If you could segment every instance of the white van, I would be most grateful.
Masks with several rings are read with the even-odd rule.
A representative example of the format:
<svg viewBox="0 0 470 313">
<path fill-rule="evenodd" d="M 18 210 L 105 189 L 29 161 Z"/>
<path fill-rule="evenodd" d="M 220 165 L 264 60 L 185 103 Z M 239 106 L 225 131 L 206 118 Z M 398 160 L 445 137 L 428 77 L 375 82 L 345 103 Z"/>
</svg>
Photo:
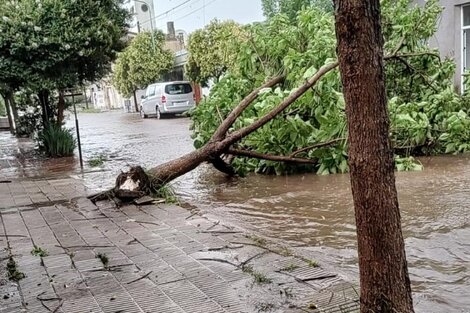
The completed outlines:
<svg viewBox="0 0 470 313">
<path fill-rule="evenodd" d="M 194 107 L 196 103 L 193 89 L 189 81 L 175 81 L 173 82 L 156 83 L 148 86 L 145 94 L 142 98 L 140 109 L 140 114 L 142 118 L 146 118 L 149 116 L 155 116 L 158 120 L 162 114 L 178 114 L 183 113 Z"/>
</svg>

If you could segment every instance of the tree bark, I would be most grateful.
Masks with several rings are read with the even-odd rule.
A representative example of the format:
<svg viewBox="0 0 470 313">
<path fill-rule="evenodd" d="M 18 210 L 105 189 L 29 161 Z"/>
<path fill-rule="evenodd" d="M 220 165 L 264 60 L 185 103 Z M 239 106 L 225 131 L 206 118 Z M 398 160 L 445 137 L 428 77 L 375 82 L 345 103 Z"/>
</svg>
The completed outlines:
<svg viewBox="0 0 470 313">
<path fill-rule="evenodd" d="M 134 90 L 133 93 L 135 108 L 136 112 L 140 112 L 137 100 L 136 90 Z"/>
<path fill-rule="evenodd" d="M 15 127 L 15 132 L 17 127 L 19 119 L 18 111 L 14 97 L 14 93 L 11 91 L 10 91 L 6 94 L 9 103 L 12 115 L 13 120 Z"/>
<path fill-rule="evenodd" d="M 356 219 L 361 291 L 361 313 L 390 313 L 394 312 L 407 313 L 413 312 L 412 298 L 401 226 L 400 214 L 395 183 L 393 154 L 389 136 L 389 121 L 387 109 L 383 60 L 383 40 L 380 21 L 380 0 L 336 0 L 336 29 L 341 76 L 345 100 L 349 134 L 349 160 L 351 183 Z"/>
<path fill-rule="evenodd" d="M 57 126 L 61 127 L 63 123 L 64 117 L 65 103 L 64 92 L 63 90 L 59 90 L 58 94 L 59 94 L 58 100 L 57 111 Z"/>
<path fill-rule="evenodd" d="M 10 132 L 14 135 L 16 131 L 15 127 L 15 123 L 12 117 L 12 111 L 10 106 L 9 99 L 5 94 L 2 94 L 4 101 L 8 119 Z"/>
<path fill-rule="evenodd" d="M 213 135 L 209 142 L 199 149 L 182 156 L 174 160 L 165 163 L 151 169 L 148 172 L 152 188 L 157 189 L 163 186 L 173 180 L 189 172 L 205 162 L 212 163 L 215 168 L 226 174 L 233 175 L 234 171 L 229 164 L 225 163 L 221 157 L 222 154 L 235 155 L 282 162 L 288 162 L 302 164 L 315 164 L 317 160 L 287 156 L 282 156 L 268 155 L 246 150 L 233 149 L 230 147 L 244 137 L 255 131 L 277 116 L 293 103 L 315 84 L 319 79 L 332 70 L 337 67 L 338 63 L 333 63 L 324 66 L 311 78 L 287 97 L 275 108 L 250 125 L 232 133 L 228 133 L 230 128 L 242 113 L 257 97 L 261 89 L 274 86 L 282 81 L 283 77 L 274 77 L 245 97 L 223 121 Z M 91 196 L 92 201 L 97 201 L 117 196 L 121 189 L 118 183 L 113 189 L 103 193 Z M 126 176 L 130 173 L 122 173 Z M 139 190 L 132 190 L 137 191 L 137 195 Z"/>
<path fill-rule="evenodd" d="M 47 90 L 41 90 L 38 94 L 39 101 L 41 105 L 42 116 L 43 126 L 47 127 L 49 123 L 53 118 L 52 110 L 50 106 L 49 99 L 49 91 Z"/>
</svg>

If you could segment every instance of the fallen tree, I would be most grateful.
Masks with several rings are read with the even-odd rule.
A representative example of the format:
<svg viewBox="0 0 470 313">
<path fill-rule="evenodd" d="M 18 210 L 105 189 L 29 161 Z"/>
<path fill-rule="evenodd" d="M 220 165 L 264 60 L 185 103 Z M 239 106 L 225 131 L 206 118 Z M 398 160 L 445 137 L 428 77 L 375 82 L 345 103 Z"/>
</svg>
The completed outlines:
<svg viewBox="0 0 470 313">
<path fill-rule="evenodd" d="M 267 88 L 271 88 L 283 82 L 285 76 L 276 76 L 251 92 L 239 103 L 221 123 L 208 142 L 202 147 L 180 157 L 152 168 L 146 172 L 139 166 L 131 168 L 128 172 L 122 173 L 117 177 L 114 189 L 89 197 L 93 202 L 112 198 L 127 201 L 142 197 L 158 190 L 175 179 L 193 170 L 204 162 L 210 163 L 218 170 L 228 175 L 235 175 L 236 171 L 232 168 L 230 164 L 224 161 L 223 156 L 237 156 L 298 164 L 317 164 L 317 159 L 298 157 L 300 153 L 334 144 L 340 141 L 346 141 L 344 137 L 302 148 L 289 155 L 281 155 L 265 154 L 250 150 L 241 149 L 236 147 L 237 142 L 259 129 L 283 112 L 293 103 L 309 90 L 324 76 L 338 67 L 338 62 L 334 61 L 324 65 L 309 79 L 288 96 L 274 108 L 251 124 L 235 131 L 229 132 L 232 126 L 246 109 L 250 106 L 260 93 Z M 385 58 L 406 57 L 406 55 L 393 55 Z"/>
<path fill-rule="evenodd" d="M 338 66 L 337 61 L 325 65 L 314 75 L 275 108 L 252 124 L 232 133 L 227 132 L 247 107 L 254 101 L 263 89 L 275 86 L 283 81 L 284 76 L 277 76 L 271 79 L 261 86 L 254 90 L 240 102 L 236 108 L 225 118 L 213 135 L 210 141 L 201 148 L 151 169 L 146 173 L 139 167 L 132 167 L 129 172 L 120 174 L 116 180 L 115 186 L 112 190 L 89 197 L 93 202 L 113 197 L 125 200 L 133 199 L 144 196 L 153 190 L 157 190 L 173 180 L 189 172 L 205 162 L 213 164 L 215 168 L 229 175 L 234 175 L 235 171 L 220 157 L 224 154 L 259 158 L 278 161 L 305 164 L 315 164 L 315 160 L 290 156 L 281 156 L 261 154 L 255 152 L 233 148 L 232 146 L 267 123 L 283 111 L 300 97 L 326 74 Z"/>
<path fill-rule="evenodd" d="M 319 174 L 344 173 L 348 171 L 347 136 L 345 105 L 339 73 L 333 71 L 338 65 L 336 59 L 336 45 L 333 15 L 311 9 L 300 13 L 295 24 L 281 15 L 265 23 L 247 26 L 245 42 L 240 42 L 235 64 L 212 89 L 210 97 L 204 100 L 191 114 L 194 143 L 196 150 L 145 172 L 137 167 L 120 175 L 113 190 L 92 198 L 96 200 L 110 196 L 126 199 L 143 195 L 159 188 L 194 169 L 204 162 L 210 163 L 218 170 L 229 175 L 251 171 L 266 174 L 286 174 L 298 172 L 315 172 Z M 420 169 L 420 165 L 414 162 L 413 155 L 462 152 L 470 149 L 470 101 L 454 92 L 452 79 L 455 65 L 451 60 L 441 60 L 438 53 L 427 46 L 426 41 L 434 32 L 441 9 L 437 0 L 428 1 L 424 8 L 408 6 L 408 0 L 400 0 L 400 6 L 393 1 L 383 0 L 382 20 L 385 40 L 386 79 L 391 125 L 391 140 L 396 154 L 395 163 L 398 170 Z M 137 173 L 148 175 L 149 188 L 144 177 L 134 180 Z"/>
</svg>

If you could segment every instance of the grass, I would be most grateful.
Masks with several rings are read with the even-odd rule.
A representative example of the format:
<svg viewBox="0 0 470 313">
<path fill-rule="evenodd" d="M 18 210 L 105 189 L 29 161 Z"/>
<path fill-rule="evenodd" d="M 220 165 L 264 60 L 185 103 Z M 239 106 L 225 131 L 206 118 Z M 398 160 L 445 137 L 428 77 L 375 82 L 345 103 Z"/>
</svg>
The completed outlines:
<svg viewBox="0 0 470 313">
<path fill-rule="evenodd" d="M 96 258 L 100 259 L 100 260 L 105 268 L 107 268 L 109 263 L 109 259 L 105 253 L 98 253 L 96 256 Z"/>
<path fill-rule="evenodd" d="M 165 203 L 170 203 L 174 204 L 178 203 L 178 200 L 175 192 L 171 186 L 169 185 L 165 185 L 161 187 L 160 188 L 153 191 L 152 196 L 155 198 L 161 198 L 165 200 Z"/>
<path fill-rule="evenodd" d="M 8 279 L 17 282 L 26 277 L 26 275 L 18 270 L 17 265 L 15 261 L 11 256 L 7 264 Z"/>
<path fill-rule="evenodd" d="M 267 284 L 272 283 L 272 280 L 264 274 L 259 272 L 255 271 L 251 265 L 245 265 L 242 267 L 242 271 L 251 275 L 254 279 L 255 283 L 260 284 Z"/>
<path fill-rule="evenodd" d="M 290 265 L 289 263 L 289 265 L 285 267 L 280 269 L 280 271 L 289 272 L 291 272 L 300 267 L 296 265 L 291 263 Z"/>
<path fill-rule="evenodd" d="M 267 244 L 267 240 L 263 238 L 255 236 L 256 235 L 248 235 L 245 237 L 253 241 L 254 241 L 255 244 L 261 247 L 265 247 Z"/>
<path fill-rule="evenodd" d="M 313 267 L 315 268 L 320 267 L 320 266 L 317 261 L 303 257 L 301 257 L 302 261 L 306 262 L 309 267 Z"/>
<path fill-rule="evenodd" d="M 45 249 L 40 248 L 42 247 L 33 246 L 35 247 L 31 250 L 31 254 L 35 256 L 44 257 L 46 257 L 48 255 L 48 251 Z"/>
<path fill-rule="evenodd" d="M 99 167 L 103 166 L 103 165 L 107 160 L 107 156 L 102 154 L 101 154 L 92 158 L 87 162 L 90 167 Z"/>
</svg>

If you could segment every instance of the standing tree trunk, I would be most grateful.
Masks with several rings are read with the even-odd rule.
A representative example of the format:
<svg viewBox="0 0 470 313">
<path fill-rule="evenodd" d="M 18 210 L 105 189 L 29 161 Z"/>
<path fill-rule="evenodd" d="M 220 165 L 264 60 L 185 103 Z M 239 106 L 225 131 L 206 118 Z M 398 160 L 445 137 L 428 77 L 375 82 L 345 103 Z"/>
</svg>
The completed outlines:
<svg viewBox="0 0 470 313">
<path fill-rule="evenodd" d="M 49 91 L 47 90 L 41 90 L 38 94 L 38 96 L 41 106 L 43 125 L 45 127 L 47 127 L 49 123 L 53 118 L 52 110 L 50 105 L 49 96 Z"/>
<path fill-rule="evenodd" d="M 407 313 L 413 312 L 412 298 L 401 226 L 400 214 L 395 183 L 393 154 L 389 136 L 389 126 L 383 60 L 383 40 L 380 21 L 380 0 L 336 0 L 336 31 L 338 43 L 338 51 L 341 75 L 346 105 L 349 135 L 349 160 L 351 183 L 356 219 L 361 290 L 361 313 L 390 313 L 394 312 Z"/>
<path fill-rule="evenodd" d="M 15 101 L 14 97 L 14 93 L 12 91 L 8 91 L 8 92 L 6 95 L 10 108 L 11 111 L 14 124 L 15 130 L 16 131 L 18 125 L 19 119 L 18 110 Z"/>
<path fill-rule="evenodd" d="M 136 112 L 140 112 L 137 100 L 136 90 L 134 90 L 133 93 L 135 108 Z"/>
<path fill-rule="evenodd" d="M 8 119 L 10 132 L 14 135 L 16 131 L 15 127 L 15 123 L 12 117 L 12 114 L 10 105 L 8 97 L 6 95 L 2 94 L 2 96 L 4 100 L 7 116 Z"/>
<path fill-rule="evenodd" d="M 58 100 L 57 111 L 57 126 L 60 127 L 61 127 L 64 119 L 65 103 L 64 91 L 63 90 L 59 90 L 58 94 L 59 94 Z"/>
</svg>

